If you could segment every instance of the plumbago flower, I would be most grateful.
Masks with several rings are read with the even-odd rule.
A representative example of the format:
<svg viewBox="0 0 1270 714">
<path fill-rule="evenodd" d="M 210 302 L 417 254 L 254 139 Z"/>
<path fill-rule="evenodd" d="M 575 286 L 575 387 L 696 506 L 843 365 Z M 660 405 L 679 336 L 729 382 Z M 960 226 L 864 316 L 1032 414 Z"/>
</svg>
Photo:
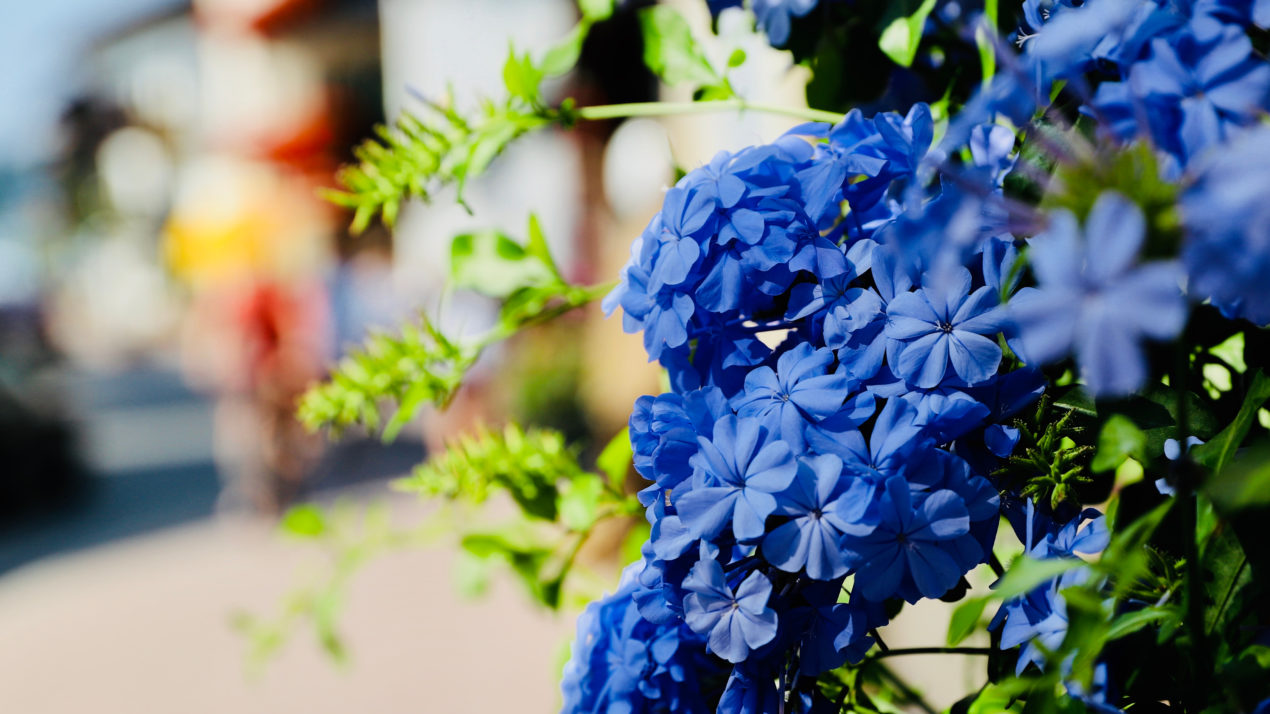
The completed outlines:
<svg viewBox="0 0 1270 714">
<path fill-rule="evenodd" d="M 1244 318 L 1259 326 L 1270 325 L 1270 251 L 1270 179 L 1264 170 L 1270 160 L 1270 129 L 1259 127 L 1239 136 L 1227 147 L 1211 155 L 1198 169 L 1195 181 L 1182 195 L 1181 211 L 1188 234 L 1181 254 L 1188 276 L 1188 289 L 1195 300 L 1208 300 L 1229 318 Z"/>
<path fill-rule="evenodd" d="M 1175 337 L 1183 327 L 1188 313 L 1185 298 L 1181 292 L 1182 272 L 1177 261 L 1158 261 L 1136 264 L 1145 239 L 1146 223 L 1140 208 L 1116 193 L 1101 194 L 1091 210 L 1083 231 L 1072 214 L 1062 210 L 1053 213 L 1048 231 L 1031 239 L 1029 257 L 1039 287 L 1022 289 L 1010 302 L 1010 310 L 1017 325 L 1024 358 L 1045 364 L 1074 352 L 1084 381 L 1096 395 L 1125 395 L 1144 385 L 1147 369 L 1140 342 L 1145 338 L 1161 340 Z"/>
<path fill-rule="evenodd" d="M 562 685 L 565 711 L 656 711 L 712 712 L 727 673 L 725 668 L 704 653 L 705 640 L 682 622 L 657 625 L 641 617 L 632 596 L 637 588 L 642 562 L 625 569 L 617 593 L 589 605 L 578 621 L 576 645 L 565 668 Z"/>
<path fill-rule="evenodd" d="M 710 651 L 733 663 L 744 661 L 750 652 L 773 640 L 777 632 L 777 614 L 767 605 L 772 591 L 772 583 L 761 572 L 755 571 L 749 573 L 734 590 L 726 581 L 722 568 L 716 559 L 706 558 L 698 562 L 684 581 L 684 589 L 690 592 L 685 598 L 685 621 L 693 631 L 708 636 L 707 645 Z"/>
<path fill-rule="evenodd" d="M 1021 647 L 1015 670 L 1019 675 L 1030 667 L 1044 669 L 1049 666 L 1049 653 L 1058 650 L 1067 633 L 1069 624 L 1066 603 L 1061 592 L 1067 588 L 1097 582 L 1098 578 L 1088 567 L 1081 566 L 1068 571 L 1022 596 L 1003 603 L 989 628 L 1001 630 L 1001 649 Z M 1011 520 L 1028 556 L 1037 560 L 1074 559 L 1081 555 L 1094 555 L 1106 549 L 1110 536 L 1103 515 L 1095 509 L 1086 509 L 1066 523 L 1058 522 L 1038 511 L 1029 499 L 1022 511 L 1014 514 Z M 1070 694 L 1099 710 L 1107 704 L 1108 696 L 1104 686 L 1092 692 L 1083 692 L 1076 683 L 1068 682 L 1066 686 Z M 1065 673 L 1070 670 L 1070 659 L 1060 664 Z M 1105 678 L 1105 667 L 1100 667 Z"/>
<path fill-rule="evenodd" d="M 772 144 L 720 155 L 680 180 L 644 234 L 605 308 L 623 308 L 626 329 L 643 330 L 650 355 L 669 371 L 672 393 L 638 400 L 629 428 L 637 470 L 652 482 L 641 495 L 652 530 L 632 600 L 641 616 L 660 626 L 685 623 L 713 655 L 733 666 L 718 710 L 741 711 L 794 695 L 816 699 L 808 680 L 777 687 L 787 657 L 809 674 L 861 659 L 871 644 L 869 630 L 886 622 L 885 601 L 942 597 L 990 555 L 1002 501 L 987 477 L 1012 448 L 1001 423 L 1041 393 L 1043 382 L 1020 389 L 998 340 L 1013 330 L 999 298 L 1014 291 L 1015 241 L 1001 228 L 1000 175 L 1009 168 L 989 127 L 979 131 L 963 181 L 942 188 L 928 159 L 934 124 L 929 109 L 920 104 L 904 115 L 851 113 L 837 126 L 802 125 Z M 647 307 L 685 298 L 683 336 Z M 941 228 L 955 233 L 955 240 L 940 240 Z M 973 454 L 975 467 L 953 450 Z"/>
</svg>

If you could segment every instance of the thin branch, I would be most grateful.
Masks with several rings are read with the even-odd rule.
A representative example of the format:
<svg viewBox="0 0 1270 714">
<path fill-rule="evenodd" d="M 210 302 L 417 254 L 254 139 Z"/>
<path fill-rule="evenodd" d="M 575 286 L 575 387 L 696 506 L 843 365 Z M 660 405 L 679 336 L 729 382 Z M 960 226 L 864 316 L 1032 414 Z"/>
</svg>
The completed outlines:
<svg viewBox="0 0 1270 714">
<path fill-rule="evenodd" d="M 732 111 L 751 111 L 795 118 L 807 121 L 838 123 L 844 118 L 843 114 L 806 108 L 798 108 L 762 103 L 753 103 L 740 99 L 693 102 L 641 102 L 581 107 L 570 111 L 578 118 L 586 120 L 693 114 Z"/>
<path fill-rule="evenodd" d="M 977 647 L 917 647 L 913 648 L 907 648 L 885 649 L 874 657 L 874 659 L 897 656 L 908 655 L 939 654 L 990 655 L 995 651 L 991 648 Z"/>
</svg>

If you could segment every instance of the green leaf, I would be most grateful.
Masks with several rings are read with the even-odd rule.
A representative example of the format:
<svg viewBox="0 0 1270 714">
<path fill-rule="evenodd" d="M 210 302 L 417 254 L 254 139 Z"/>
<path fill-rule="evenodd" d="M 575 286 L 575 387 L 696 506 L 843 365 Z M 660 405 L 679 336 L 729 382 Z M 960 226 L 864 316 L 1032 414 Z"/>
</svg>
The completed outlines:
<svg viewBox="0 0 1270 714">
<path fill-rule="evenodd" d="M 1013 562 L 993 589 L 992 598 L 1007 600 L 1027 593 L 1070 570 L 1087 565 L 1084 561 L 1077 558 L 1065 558 L 1040 560 L 1027 557 L 1019 557 Z"/>
<path fill-rule="evenodd" d="M 986 86 L 995 74 L 996 62 L 994 37 L 997 31 L 998 17 L 998 0 L 986 0 L 984 7 L 984 21 L 975 30 L 975 41 L 980 59 L 981 69 L 981 81 Z"/>
<path fill-rule="evenodd" d="M 604 484 L 600 478 L 592 474 L 583 474 L 566 483 L 561 489 L 558 502 L 558 509 L 561 520 L 567 528 L 579 532 L 585 532 L 593 526 L 599 516 L 599 507 L 604 494 Z"/>
<path fill-rule="evenodd" d="M 1091 466 L 1093 472 L 1102 472 L 1114 470 L 1131 457 L 1139 461 L 1146 461 L 1145 449 L 1148 437 L 1130 419 L 1120 414 L 1114 414 L 1105 422 L 1099 436 L 1097 452 Z"/>
<path fill-rule="evenodd" d="M 621 562 L 632 563 L 642 558 L 642 548 L 651 536 L 651 527 L 645 520 L 639 520 L 632 527 L 623 540 L 620 550 Z"/>
<path fill-rule="evenodd" d="M 746 60 L 747 55 L 743 49 L 737 48 L 729 56 L 727 64 L 728 68 L 735 68 L 741 66 Z"/>
<path fill-rule="evenodd" d="M 988 598 L 970 598 L 959 604 L 952 614 L 947 635 L 947 646 L 954 646 L 958 644 L 978 628 L 979 622 L 988 603 Z"/>
<path fill-rule="evenodd" d="M 664 5 L 658 5 L 640 10 L 639 16 L 644 42 L 644 60 L 649 69 L 666 83 L 671 85 L 686 82 L 707 85 L 720 83 L 721 79 L 714 70 L 694 39 L 688 24 L 676 9 Z"/>
<path fill-rule="evenodd" d="M 1149 625 L 1172 619 L 1179 619 L 1179 614 L 1174 608 L 1150 607 L 1121 615 L 1113 620 L 1106 634 L 1106 640 L 1112 640 L 1126 636 L 1140 630 Z"/>
<path fill-rule="evenodd" d="M 985 686 L 968 710 L 966 714 L 1003 714 L 1007 712 L 1015 714 L 1023 711 L 1023 703 L 1015 700 L 1027 692 L 1026 681 L 1013 679 L 1002 683 L 991 683 Z"/>
<path fill-rule="evenodd" d="M 403 324 L 400 335 L 372 334 L 362 349 L 352 351 L 341 363 L 326 383 L 310 388 L 299 401 L 298 418 L 310 429 L 329 427 L 337 430 L 353 425 L 360 425 L 370 430 L 380 428 L 380 401 L 412 402 L 422 393 L 424 400 L 443 407 L 448 404 L 462 382 L 463 376 L 479 354 L 479 349 L 459 344 L 440 331 L 425 317 L 421 316 L 421 324 Z M 394 417 L 394 429 L 412 416 L 402 412 Z"/>
<path fill-rule="evenodd" d="M 912 15 L 895 19 L 883 31 L 879 39 L 879 48 L 898 65 L 905 67 L 911 66 L 922 38 L 922 32 L 927 18 L 936 5 L 936 0 L 925 0 Z"/>
<path fill-rule="evenodd" d="M 1201 559 L 1204 571 L 1203 585 L 1205 592 L 1205 630 L 1210 633 L 1224 633 L 1230 616 L 1237 614 L 1231 604 L 1238 600 L 1238 591 L 1252 583 L 1252 574 L 1248 559 L 1233 529 L 1227 528 L 1209 541 L 1205 548 Z"/>
<path fill-rule="evenodd" d="M 455 236 L 451 246 L 450 267 L 450 281 L 456 288 L 466 288 L 494 297 L 504 297 L 521 288 L 550 284 L 557 280 L 553 268 L 513 239 L 497 231 L 492 230 Z"/>
<path fill-rule="evenodd" d="M 509 52 L 503 68 L 503 78 L 506 89 L 511 96 L 521 99 L 531 104 L 537 104 L 540 99 L 540 85 L 544 75 L 543 71 L 536 67 L 527 53 L 519 56 L 515 52 L 514 48 L 509 46 Z"/>
<path fill-rule="evenodd" d="M 1270 505 L 1270 442 L 1261 442 L 1236 458 L 1223 469 L 1206 479 L 1201 489 L 1220 514 L 1229 515 L 1251 508 Z"/>
<path fill-rule="evenodd" d="M 1244 358 L 1245 344 L 1245 336 L 1243 332 L 1237 332 L 1221 343 L 1213 347 L 1209 351 L 1228 365 L 1237 373 L 1242 374 L 1248 369 Z"/>
<path fill-rule="evenodd" d="M 455 562 L 454 571 L 455 585 L 460 595 L 470 600 L 484 595 L 489 589 L 493 567 L 490 559 L 477 556 L 464 550 L 459 552 Z"/>
<path fill-rule="evenodd" d="M 1258 369 L 1249 387 L 1245 400 L 1233 422 L 1205 444 L 1195 447 L 1190 453 L 1196 462 L 1207 467 L 1214 473 L 1220 473 L 1242 443 L 1257 415 L 1258 411 L 1270 396 L 1270 378 Z"/>
<path fill-rule="evenodd" d="M 535 257 L 550 269 L 552 274 L 563 283 L 563 279 L 555 262 L 536 214 L 531 213 L 529 217 L 525 249 L 528 254 Z"/>
<path fill-rule="evenodd" d="M 1095 416 L 1097 411 L 1094 399 L 1078 385 L 1071 386 L 1059 389 L 1055 394 L 1053 402 L 1056 407 L 1073 410 L 1086 415 Z"/>
<path fill-rule="evenodd" d="M 599 22 L 608 19 L 614 11 L 615 5 L 615 0 L 577 0 L 577 4 L 582 15 L 585 20 L 591 22 Z"/>
<path fill-rule="evenodd" d="M 530 595 L 537 601 L 549 607 L 554 607 L 553 598 L 558 602 L 559 589 L 557 583 L 553 588 L 551 580 L 544 580 L 542 572 L 553 553 L 552 549 L 539 545 L 523 529 L 505 529 L 496 532 L 467 534 L 461 541 L 461 548 L 479 558 L 498 557 L 504 559 L 521 581 Z"/>
<path fill-rule="evenodd" d="M 545 52 L 539 65 L 539 70 L 544 77 L 555 77 L 563 75 L 573 69 L 576 65 L 585 39 L 589 30 L 589 23 L 585 20 L 580 23 L 562 40 L 554 45 Z"/>
<path fill-rule="evenodd" d="M 311 504 L 303 504 L 291 507 L 283 516 L 280 526 L 282 531 L 290 535 L 305 538 L 315 538 L 324 535 L 328 530 L 325 515 L 321 509 Z"/>
<path fill-rule="evenodd" d="M 608 477 L 613 490 L 619 493 L 623 491 L 627 475 L 631 466 L 633 458 L 633 452 L 629 436 L 629 428 L 624 428 L 609 441 L 597 458 L 597 465 Z"/>
<path fill-rule="evenodd" d="M 412 420 L 425 403 L 429 401 L 432 393 L 430 386 L 427 382 L 421 381 L 411 387 L 400 400 L 398 406 L 390 420 L 384 426 L 381 438 L 384 443 L 389 443 L 395 440 L 401 429 Z"/>
</svg>

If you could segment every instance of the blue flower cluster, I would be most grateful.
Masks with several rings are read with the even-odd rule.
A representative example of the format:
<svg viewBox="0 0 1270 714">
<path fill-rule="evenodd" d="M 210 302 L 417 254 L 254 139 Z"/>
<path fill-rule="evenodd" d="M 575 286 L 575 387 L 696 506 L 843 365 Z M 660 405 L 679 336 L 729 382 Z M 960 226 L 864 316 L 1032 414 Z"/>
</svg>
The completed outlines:
<svg viewBox="0 0 1270 714">
<path fill-rule="evenodd" d="M 1057 650 L 1066 633 L 1068 623 L 1065 603 L 1060 593 L 1064 588 L 1087 582 L 1094 575 L 1085 567 L 1069 571 L 1022 597 L 1006 602 L 998 612 L 991 628 L 1001 627 L 1001 648 L 1022 647 L 1015 671 L 1020 674 L 1030 665 L 1045 666 L 1046 652 Z M 1059 523 L 1036 510 L 1029 500 L 1024 510 L 1011 520 L 1028 557 L 1039 560 L 1074 558 L 1079 554 L 1092 555 L 1100 552 L 1108 545 L 1109 535 L 1103 515 L 1094 509 L 1087 509 L 1065 523 Z"/>
<path fill-rule="evenodd" d="M 642 333 L 649 355 L 668 370 L 674 392 L 639 398 L 630 422 L 636 469 L 653 483 L 640 494 L 652 527 L 632 600 L 645 621 L 659 627 L 686 626 L 715 657 L 734 665 L 718 711 L 768 711 L 762 703 L 811 691 L 781 674 L 793 655 L 798 676 L 807 678 L 862 657 L 872 644 L 869 631 L 886 622 L 883 602 L 942 597 L 989 556 L 1001 513 L 998 491 L 986 477 L 1011 451 L 1019 434 L 1004 422 L 1042 393 L 1045 382 L 1034 369 L 1020 369 L 1003 345 L 1016 335 L 1002 300 L 1016 289 L 1017 244 L 1003 226 L 998 187 L 1014 142 L 1005 128 L 979 127 L 961 181 L 943 186 L 930 169 L 933 122 L 928 107 L 919 104 L 906 115 L 850 113 L 839 126 L 801 125 L 770 145 L 724 154 L 687 175 L 666 193 L 665 205 L 634 245 L 620 285 L 606 300 L 606 310 L 622 309 L 625 329 Z"/>
<path fill-rule="evenodd" d="M 1175 339 L 1187 325 L 1191 302 L 1210 302 L 1227 316 L 1270 325 L 1270 189 L 1261 174 L 1270 163 L 1270 129 L 1252 127 L 1270 102 L 1270 66 L 1253 50 L 1247 31 L 1270 22 L 1270 0 L 1023 0 L 1022 55 L 1003 58 L 1004 70 L 952 120 L 940 145 L 929 106 L 867 117 L 855 109 L 836 125 L 803 124 L 770 144 L 722 153 L 669 188 L 662 208 L 633 245 L 619 285 L 603 302 L 668 373 L 671 392 L 638 399 L 629 423 L 635 467 L 651 484 L 640 493 L 652 534 L 616 596 L 588 609 L 566 683 L 566 711 L 696 711 L 703 703 L 683 683 L 701 680 L 720 713 L 762 712 L 799 699 L 807 712 L 816 700 L 815 675 L 864 658 L 891 603 L 948 596 L 971 570 L 988 559 L 1003 514 L 1032 559 L 1071 558 L 1106 548 L 1108 529 L 1096 509 L 1044 511 L 993 478 L 1021 438 L 1013 418 L 1047 389 L 1040 367 L 1073 358 L 1082 383 L 1096 398 L 1129 396 L 1152 378 L 1143 343 Z M 1033 117 L 1060 80 L 1081 100 L 1081 109 L 1115 145 L 1143 138 L 1161 154 L 1164 178 L 1180 185 L 1180 234 L 1166 209 L 1150 214 L 1117 190 L 1093 191 L 1087 213 L 1019 211 L 1002 189 L 1017 157 L 1015 131 L 991 122 L 1003 115 L 1019 126 Z M 1017 669 L 1068 665 L 1046 661 L 1068 632 L 1062 589 L 1091 581 L 1092 571 L 1078 567 L 1002 607 L 995 620 L 1003 648 L 1021 648 Z M 790 18 L 807 13 L 815 1 L 750 3 L 775 45 L 787 40 Z M 1095 709 L 1110 711 L 1105 683 L 1070 692 Z"/>
<path fill-rule="evenodd" d="M 1020 675 L 1031 666 L 1046 669 L 1051 654 L 1059 649 L 1068 631 L 1067 605 L 1061 591 L 1071 587 L 1095 583 L 1098 578 L 1089 567 L 1079 566 L 1064 573 L 1023 596 L 1004 602 L 989 627 L 1001 630 L 1000 648 L 1021 647 L 1015 671 Z M 1030 500 L 1022 509 L 1010 512 L 1011 525 L 1025 548 L 1025 555 L 1036 560 L 1071 559 L 1099 553 L 1109 545 L 1110 535 L 1103 515 L 1095 509 L 1086 509 L 1064 523 L 1038 511 Z M 1122 711 L 1111 705 L 1106 662 L 1096 665 L 1093 686 L 1087 689 L 1072 681 L 1064 683 L 1068 694 L 1081 700 L 1091 711 L 1117 713 Z M 1059 664 L 1064 675 L 1070 674 L 1071 661 L 1071 657 Z"/>
<path fill-rule="evenodd" d="M 1147 233 L 1141 208 L 1113 191 L 1102 194 L 1091 209 L 1083 232 L 1070 212 L 1060 210 L 1051 215 L 1049 229 L 1029 240 L 1031 266 L 1039 285 L 1020 290 L 1009 306 L 1020 334 L 1019 344 L 1026 359 L 1048 364 L 1074 351 L 1085 383 L 1095 395 L 1127 395 L 1146 382 L 1145 359 L 1140 346 L 1141 338 L 1168 339 L 1176 336 L 1184 326 L 1189 312 L 1182 290 L 1183 270 L 1177 260 L 1137 263 Z"/>
<path fill-rule="evenodd" d="M 1266 167 L 1270 165 L 1270 129 L 1260 127 L 1248 131 L 1204 160 L 1197 168 L 1195 179 L 1182 196 L 1181 208 L 1188 235 L 1181 254 L 1188 276 L 1188 290 L 1198 299 L 1208 299 L 1229 318 L 1244 318 L 1260 326 L 1270 325 L 1270 254 L 1270 183 L 1266 177 Z"/>
<path fill-rule="evenodd" d="M 616 593 L 588 606 L 578 620 L 576 644 L 563 675 L 564 710 L 579 712 L 665 711 L 674 712 L 710 712 L 711 690 L 716 698 L 727 672 L 703 652 L 703 639 L 683 624 L 654 625 L 640 616 L 631 596 L 637 587 L 636 577 L 642 564 L 636 563 L 625 571 Z"/>
<path fill-rule="evenodd" d="M 1226 140 L 1241 127 L 1250 126 L 1270 104 L 1270 66 L 1254 49 L 1246 31 L 1270 24 L 1270 2 L 1263 0 L 1024 0 L 1024 21 L 1016 40 L 1023 49 L 1021 57 L 1004 56 L 1008 70 L 996 76 L 987 88 L 969 103 L 948 134 L 950 145 L 961 144 L 969 127 L 1001 114 L 1020 126 L 1049 103 L 1055 81 L 1066 80 L 1085 101 L 1081 111 L 1095 119 L 1106 137 L 1120 142 L 1146 137 L 1162 154 L 1167 175 L 1177 179 L 1192 161 Z"/>
</svg>

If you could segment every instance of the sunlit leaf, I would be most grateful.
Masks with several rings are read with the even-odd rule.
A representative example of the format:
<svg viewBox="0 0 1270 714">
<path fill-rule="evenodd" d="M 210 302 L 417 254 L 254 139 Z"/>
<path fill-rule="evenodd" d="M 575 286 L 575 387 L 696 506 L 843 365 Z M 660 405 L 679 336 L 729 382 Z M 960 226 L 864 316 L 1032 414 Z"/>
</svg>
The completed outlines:
<svg viewBox="0 0 1270 714">
<path fill-rule="evenodd" d="M 706 85 L 719 83 L 720 79 L 693 37 L 689 25 L 676 9 L 663 5 L 657 5 L 640 10 L 639 16 L 644 42 L 644 61 L 649 68 L 666 83 L 671 85 L 686 82 Z"/>
</svg>

